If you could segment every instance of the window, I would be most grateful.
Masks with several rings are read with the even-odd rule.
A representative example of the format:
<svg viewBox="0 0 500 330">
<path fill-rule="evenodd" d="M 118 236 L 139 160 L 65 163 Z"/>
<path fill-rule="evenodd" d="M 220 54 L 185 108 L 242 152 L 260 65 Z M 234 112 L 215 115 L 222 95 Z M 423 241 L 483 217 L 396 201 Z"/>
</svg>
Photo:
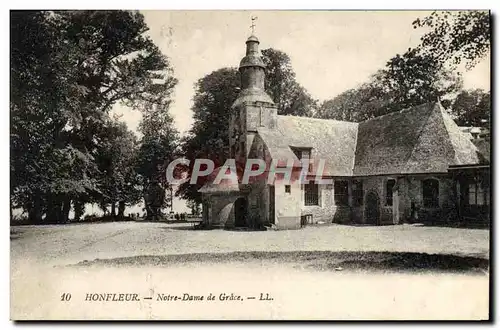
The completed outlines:
<svg viewBox="0 0 500 330">
<path fill-rule="evenodd" d="M 348 205 L 348 182 L 343 180 L 336 180 L 334 183 L 334 197 L 335 205 Z"/>
<path fill-rule="evenodd" d="M 293 151 L 297 157 L 297 158 L 301 160 L 306 159 L 310 160 L 311 158 L 311 148 L 292 148 Z M 312 164 L 309 160 L 308 171 L 310 173 L 313 171 Z"/>
<path fill-rule="evenodd" d="M 285 193 L 291 193 L 291 186 L 289 185 L 285 185 Z"/>
<path fill-rule="evenodd" d="M 423 204 L 424 207 L 433 208 L 439 207 L 439 181 L 435 179 L 429 179 L 422 181 Z"/>
<path fill-rule="evenodd" d="M 468 185 L 468 201 L 469 205 L 476 205 L 480 206 L 484 205 L 488 205 L 489 197 L 489 190 L 480 182 L 473 182 Z"/>
<path fill-rule="evenodd" d="M 304 184 L 305 197 L 304 200 L 304 204 L 307 206 L 319 205 L 319 188 L 317 184 L 314 183 Z"/>
<path fill-rule="evenodd" d="M 392 206 L 393 204 L 393 189 L 395 185 L 396 181 L 393 179 L 388 179 L 386 183 L 386 189 L 385 193 L 386 199 L 386 206 Z"/>
<path fill-rule="evenodd" d="M 363 185 L 362 181 L 357 180 L 353 180 L 353 188 L 352 186 L 353 192 L 353 202 L 354 206 L 358 206 L 363 205 L 363 194 L 364 196 L 363 189 Z"/>
</svg>

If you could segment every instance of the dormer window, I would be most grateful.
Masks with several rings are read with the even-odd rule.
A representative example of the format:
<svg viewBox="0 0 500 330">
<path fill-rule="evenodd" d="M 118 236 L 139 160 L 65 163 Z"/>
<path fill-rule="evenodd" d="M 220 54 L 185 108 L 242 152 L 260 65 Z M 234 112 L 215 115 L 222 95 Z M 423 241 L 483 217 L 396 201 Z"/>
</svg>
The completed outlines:
<svg viewBox="0 0 500 330">
<path fill-rule="evenodd" d="M 309 159 L 310 161 L 312 153 L 312 148 L 291 148 L 292 150 L 299 160 Z M 308 172 L 312 172 L 312 165 L 309 161 L 308 170 Z"/>
</svg>

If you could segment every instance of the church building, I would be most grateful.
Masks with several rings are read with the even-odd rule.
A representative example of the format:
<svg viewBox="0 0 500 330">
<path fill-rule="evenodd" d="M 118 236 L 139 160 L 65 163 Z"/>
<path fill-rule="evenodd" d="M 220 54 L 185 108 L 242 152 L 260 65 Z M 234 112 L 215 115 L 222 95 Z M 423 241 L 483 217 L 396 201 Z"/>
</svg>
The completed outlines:
<svg viewBox="0 0 500 330">
<path fill-rule="evenodd" d="M 358 123 L 302 117 L 278 115 L 276 105 L 264 89 L 266 67 L 260 55 L 258 38 L 253 35 L 246 40 L 246 56 L 240 61 L 241 91 L 231 110 L 231 117 L 228 121 L 230 138 L 228 142 L 232 157 L 245 163 L 246 159 L 263 159 L 267 165 L 273 162 L 308 164 L 307 170 L 313 179 L 305 185 L 298 180 L 289 182 L 256 180 L 246 184 L 240 183 L 213 184 L 210 180 L 199 190 L 203 200 L 203 224 L 208 227 L 232 228 L 236 227 L 257 228 L 297 229 L 309 224 L 330 223 L 383 225 L 410 222 L 445 221 L 456 213 L 457 201 L 464 190 L 449 172 L 449 167 L 489 163 L 479 150 L 461 130 L 438 102 L 424 104 Z M 313 180 L 318 174 L 331 182 L 325 184 Z M 489 190 L 483 189 L 483 203 L 489 202 Z"/>
</svg>

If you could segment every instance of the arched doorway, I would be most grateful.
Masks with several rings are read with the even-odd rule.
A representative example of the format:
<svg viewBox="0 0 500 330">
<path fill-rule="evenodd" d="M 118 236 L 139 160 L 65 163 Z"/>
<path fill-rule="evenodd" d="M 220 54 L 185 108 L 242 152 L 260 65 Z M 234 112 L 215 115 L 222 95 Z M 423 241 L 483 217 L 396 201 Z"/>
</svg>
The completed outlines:
<svg viewBox="0 0 500 330">
<path fill-rule="evenodd" d="M 247 202 L 245 198 L 239 198 L 235 201 L 234 205 L 235 215 L 235 227 L 243 227 L 247 226 L 246 222 L 247 210 Z"/>
<path fill-rule="evenodd" d="M 380 213 L 379 204 L 379 199 L 378 195 L 375 191 L 371 191 L 367 193 L 365 205 L 365 215 L 366 223 L 374 225 L 377 225 L 379 222 Z"/>
</svg>

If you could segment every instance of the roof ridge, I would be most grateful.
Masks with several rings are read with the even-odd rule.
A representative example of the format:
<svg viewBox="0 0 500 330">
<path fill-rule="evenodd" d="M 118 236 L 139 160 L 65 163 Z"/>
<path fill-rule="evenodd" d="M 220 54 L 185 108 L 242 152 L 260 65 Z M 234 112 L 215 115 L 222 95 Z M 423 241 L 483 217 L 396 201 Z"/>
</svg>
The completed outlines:
<svg viewBox="0 0 500 330">
<path fill-rule="evenodd" d="M 302 120 L 316 121 L 331 122 L 343 123 L 350 124 L 359 124 L 358 122 L 348 121 L 344 121 L 333 119 L 327 119 L 311 117 L 302 116 L 288 115 L 278 115 L 278 117 L 287 118 L 294 118 Z"/>
<path fill-rule="evenodd" d="M 452 123 L 453 123 L 457 126 L 459 135 L 460 134 L 464 134 L 460 129 L 460 128 L 453 120 L 442 106 L 439 107 L 439 108 L 442 120 L 445 127 L 446 133 L 448 137 L 448 140 L 451 145 L 452 149 L 454 153 L 454 158 L 455 164 L 459 164 L 460 162 L 457 149 L 454 140 L 451 135 L 450 128 L 447 123 L 447 119 L 443 116 L 449 116 Z M 476 145 L 471 141 L 470 140 L 471 145 L 475 147 L 477 153 L 478 149 Z"/>
<path fill-rule="evenodd" d="M 374 120 L 381 119 L 384 117 L 390 116 L 395 114 L 399 114 L 403 113 L 407 111 L 414 110 L 418 108 L 423 107 L 426 105 L 430 105 L 433 104 L 434 106 L 439 102 L 429 102 L 414 106 L 413 106 L 401 109 L 402 110 L 394 111 L 389 113 L 368 119 L 365 120 L 359 123 L 362 123 Z"/>
</svg>

